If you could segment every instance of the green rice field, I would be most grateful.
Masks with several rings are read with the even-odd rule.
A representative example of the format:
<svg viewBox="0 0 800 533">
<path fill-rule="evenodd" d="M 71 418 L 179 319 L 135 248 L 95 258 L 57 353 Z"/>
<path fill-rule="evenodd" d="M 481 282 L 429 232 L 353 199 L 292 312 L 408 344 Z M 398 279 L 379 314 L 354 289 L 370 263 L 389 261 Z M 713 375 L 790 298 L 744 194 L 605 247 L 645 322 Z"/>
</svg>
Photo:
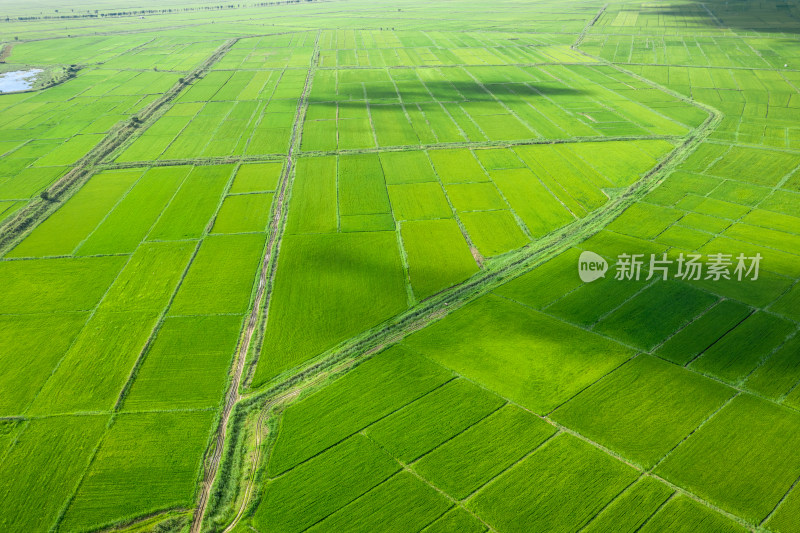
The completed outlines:
<svg viewBox="0 0 800 533">
<path fill-rule="evenodd" d="M 0 35 L 0 532 L 251 533 L 709 532 L 800 533 L 800 74 L 800 6 L 795 0 L 604 1 L 340 0 L 211 2 L 3 1 Z M 5 90 L 5 73 L 32 70 L 32 86 Z"/>
</svg>

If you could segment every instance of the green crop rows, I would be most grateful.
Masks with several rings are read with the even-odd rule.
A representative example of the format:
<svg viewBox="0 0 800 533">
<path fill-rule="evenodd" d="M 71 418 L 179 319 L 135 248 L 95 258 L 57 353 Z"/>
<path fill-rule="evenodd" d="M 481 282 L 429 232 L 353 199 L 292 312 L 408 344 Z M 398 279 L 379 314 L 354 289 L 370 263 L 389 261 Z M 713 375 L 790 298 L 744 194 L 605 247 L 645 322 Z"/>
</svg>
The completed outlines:
<svg viewBox="0 0 800 533">
<path fill-rule="evenodd" d="M 218 4 L 202 1 L 72 4 L 5 1 L 0 72 L 42 68 L 34 89 L 0 96 L 0 530 L 11 532 L 446 532 L 587 531 L 800 533 L 800 64 L 800 7 L 787 1 L 623 2 L 351 0 Z M 609 264 L 603 276 L 586 283 L 576 273 L 582 252 L 591 252 Z M 757 279 L 736 279 L 738 255 L 760 259 Z M 624 256 L 641 257 L 641 276 L 619 275 Z M 687 257 L 697 257 L 703 276 L 675 276 Z M 730 276 L 714 279 L 714 255 L 728 254 Z M 650 268 L 657 260 L 670 262 L 669 280 Z"/>
</svg>

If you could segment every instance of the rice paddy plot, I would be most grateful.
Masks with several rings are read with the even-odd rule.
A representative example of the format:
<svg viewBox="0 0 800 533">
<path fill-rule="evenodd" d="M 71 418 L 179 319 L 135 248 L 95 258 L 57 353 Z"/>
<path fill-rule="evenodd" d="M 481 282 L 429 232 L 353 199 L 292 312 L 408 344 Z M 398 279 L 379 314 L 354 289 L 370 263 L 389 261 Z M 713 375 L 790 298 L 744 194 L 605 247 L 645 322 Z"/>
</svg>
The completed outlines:
<svg viewBox="0 0 800 533">
<path fill-rule="evenodd" d="M 465 498 L 518 461 L 555 433 L 556 429 L 527 411 L 512 405 L 506 405 L 437 448 L 413 464 L 413 470 L 454 498 L 460 500 Z"/>
<path fill-rule="evenodd" d="M 403 344 L 470 379 L 539 414 L 547 413 L 619 365 L 632 355 L 632 351 L 610 340 L 561 322 L 519 304 L 490 294 L 472 302 L 422 331 L 408 337 Z"/>
<path fill-rule="evenodd" d="M 222 396 L 227 380 L 227 375 L 242 323 L 242 317 L 237 315 L 212 315 L 206 316 L 172 317 L 164 320 L 146 353 L 142 365 L 137 371 L 130 389 L 124 400 L 123 409 L 127 411 L 135 411 L 151 409 L 172 409 L 207 408 L 216 406 Z"/>
<path fill-rule="evenodd" d="M 734 395 L 734 390 L 716 382 L 652 357 L 643 355 L 624 365 L 559 408 L 551 415 L 554 420 L 611 449 L 646 468 L 651 467 Z M 650 430 L 642 433 L 641 428 L 647 426 Z"/>
<path fill-rule="evenodd" d="M 463 280 L 478 271 L 478 266 L 455 220 L 451 219 L 408 221 L 401 225 L 401 235 L 404 249 L 408 259 L 410 280 L 416 297 L 420 300 Z"/>
<path fill-rule="evenodd" d="M 656 468 L 655 473 L 724 509 L 756 524 L 766 517 L 794 483 L 800 473 L 800 464 L 794 456 L 787 456 L 784 451 L 797 445 L 800 416 L 796 412 L 748 395 L 740 395 L 697 431 Z M 759 435 L 757 442 L 753 441 L 752 435 Z"/>
<path fill-rule="evenodd" d="M 88 322 L 35 398 L 29 410 L 33 414 L 43 414 L 103 411 L 113 408 L 132 371 L 135 362 L 144 348 L 157 321 L 157 314 L 150 312 L 97 312 Z"/>
<path fill-rule="evenodd" d="M 60 524 L 65 530 L 79 530 L 99 527 L 157 511 L 191 505 L 199 470 L 200 459 L 207 444 L 214 414 L 208 411 L 189 412 L 122 414 L 116 418 L 102 442 L 81 484 L 70 503 Z M 175 442 L 180 442 L 180 446 L 171 446 Z"/>
<path fill-rule="evenodd" d="M 201 245 L 170 307 L 170 315 L 185 315 L 226 313 L 239 314 L 245 311 L 251 299 L 257 266 L 262 255 L 266 238 L 264 234 L 252 233 L 236 235 L 217 235 L 206 238 Z"/>
<path fill-rule="evenodd" d="M 323 389 L 302 399 L 287 407 L 283 415 L 280 432 L 270 459 L 268 469 L 271 476 L 275 477 L 325 450 L 371 424 L 410 403 L 453 379 L 452 373 L 424 358 L 413 354 L 401 348 L 391 348 L 358 366 L 350 373 Z"/>
<path fill-rule="evenodd" d="M 0 316 L 0 364 L 5 370 L 0 376 L 0 384 L 5 392 L 0 399 L 0 416 L 11 416 L 21 414 L 34 398 L 58 363 L 75 339 L 88 318 L 88 313 L 54 313 Z M 41 335 L 40 331 L 49 331 L 47 336 Z"/>
<path fill-rule="evenodd" d="M 672 489 L 654 478 L 649 476 L 644 476 L 634 484 L 630 486 L 586 525 L 585 531 L 592 533 L 613 530 L 633 533 L 649 522 L 651 518 L 670 498 L 675 493 Z"/>
<path fill-rule="evenodd" d="M 233 165 L 215 165 L 195 167 L 175 194 L 173 198 L 147 236 L 147 240 L 174 240 L 201 237 L 206 232 L 209 222 L 218 209 L 221 197 L 231 177 Z"/>
<path fill-rule="evenodd" d="M 332 234 L 288 235 L 284 237 L 276 277 L 275 291 L 271 299 L 268 319 L 260 357 L 254 379 L 254 383 L 264 383 L 279 374 L 301 364 L 349 337 L 377 324 L 406 308 L 407 296 L 401 259 L 394 232 L 381 231 Z"/>
<path fill-rule="evenodd" d="M 469 500 L 468 507 L 493 527 L 500 530 L 520 530 L 527 528 L 546 530 L 578 530 L 638 477 L 638 472 L 620 461 L 593 448 L 589 444 L 569 435 L 560 435 L 504 473 Z"/>
<path fill-rule="evenodd" d="M 310 532 L 335 531 L 349 531 L 366 533 L 382 528 L 398 531 L 410 531 L 425 527 L 452 507 L 452 503 L 431 487 L 409 472 L 402 471 L 366 494 L 309 529 Z"/>
<path fill-rule="evenodd" d="M 81 242 L 92 232 L 143 173 L 141 169 L 133 170 L 104 172 L 93 177 L 81 190 L 41 224 L 18 245 L 5 256 L 9 257 L 34 257 L 70 255 Z"/>
<path fill-rule="evenodd" d="M 705 309 L 716 303 L 717 298 L 685 284 L 672 281 L 658 281 L 648 287 L 598 322 L 594 329 L 600 332 L 644 350 L 649 351 Z"/>
<path fill-rule="evenodd" d="M 0 276 L 4 281 L 4 290 L 0 292 L 0 307 L 8 314 L 20 314 L 90 310 L 95 307 L 125 265 L 127 258 L 120 256 L 105 256 L 107 257 L 38 259 L 22 261 L 0 261 Z"/>
<path fill-rule="evenodd" d="M 223 202 L 212 226 L 211 233 L 249 233 L 265 231 L 274 194 L 268 193 L 259 194 L 244 194 L 227 196 Z"/>
<path fill-rule="evenodd" d="M 462 431 L 502 406 L 504 402 L 498 397 L 464 380 L 454 380 L 375 424 L 366 430 L 366 435 L 377 442 L 394 457 L 405 463 L 411 462 L 450 439 Z"/>
<path fill-rule="evenodd" d="M 509 210 L 499 210 L 495 211 L 478 211 L 462 213 L 459 216 L 470 238 L 483 257 L 491 257 L 511 251 L 523 246 L 529 242 L 528 238 L 520 227 L 516 219 Z"/>
<path fill-rule="evenodd" d="M 70 416 L 28 421 L 11 448 L 4 456 L 0 471 L 5 482 L 3 490 L 4 508 L 0 523 L 6 531 L 20 532 L 49 529 L 55 525 L 60 513 L 73 494 L 84 471 L 88 467 L 95 449 L 103 434 L 109 419 L 108 415 L 74 417 Z M 30 513 L 31 506 L 36 506 L 37 513 Z M 41 471 L 45 471 L 49 474 L 43 480 Z"/>
</svg>

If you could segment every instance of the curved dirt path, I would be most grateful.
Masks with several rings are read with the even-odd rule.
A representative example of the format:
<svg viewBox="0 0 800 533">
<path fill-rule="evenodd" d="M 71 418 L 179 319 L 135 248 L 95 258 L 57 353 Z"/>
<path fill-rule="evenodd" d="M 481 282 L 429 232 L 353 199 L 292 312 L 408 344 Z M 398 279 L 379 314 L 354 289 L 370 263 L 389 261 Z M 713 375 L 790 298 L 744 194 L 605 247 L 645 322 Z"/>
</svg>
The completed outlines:
<svg viewBox="0 0 800 533">
<path fill-rule="evenodd" d="M 221 414 L 213 455 L 207 460 L 200 494 L 190 533 L 199 533 L 201 528 L 211 490 L 218 471 L 219 464 L 225 445 L 228 424 L 233 408 L 241 398 L 239 389 L 244 375 L 246 358 L 249 351 L 256 328 L 259 322 L 259 316 L 266 293 L 266 288 L 275 266 L 273 260 L 276 256 L 282 234 L 282 226 L 285 222 L 285 198 L 294 168 L 294 152 L 299 148 L 300 134 L 306 111 L 306 104 L 319 55 L 319 31 L 315 43 L 315 49 L 300 100 L 298 102 L 298 109 L 292 131 L 286 165 L 281 181 L 279 193 L 273 202 L 276 207 L 269 228 L 269 235 L 265 253 L 260 272 L 258 286 L 245 333 L 236 354 L 236 362 L 231 383 L 227 392 L 225 405 Z"/>
</svg>

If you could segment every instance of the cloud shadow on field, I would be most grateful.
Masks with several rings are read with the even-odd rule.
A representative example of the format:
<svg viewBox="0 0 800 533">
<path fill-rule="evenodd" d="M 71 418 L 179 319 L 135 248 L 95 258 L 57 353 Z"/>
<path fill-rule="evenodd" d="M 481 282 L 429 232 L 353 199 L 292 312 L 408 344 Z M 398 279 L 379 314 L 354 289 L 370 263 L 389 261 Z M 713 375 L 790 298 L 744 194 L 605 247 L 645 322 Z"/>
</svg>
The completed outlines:
<svg viewBox="0 0 800 533">
<path fill-rule="evenodd" d="M 792 0 L 785 1 L 767 0 L 763 2 L 753 2 L 749 0 L 710 0 L 706 1 L 684 0 L 682 3 L 653 7 L 639 5 L 631 6 L 631 10 L 650 15 L 687 19 L 694 23 L 714 28 L 761 32 L 791 33 L 796 34 L 800 33 L 800 4 Z M 667 21 L 667 25 L 674 25 L 676 21 Z M 684 33 L 691 35 L 691 27 Z"/>
<path fill-rule="evenodd" d="M 398 90 L 390 83 L 367 84 L 367 96 L 352 99 L 346 94 L 341 94 L 337 100 L 324 100 L 311 98 L 310 103 L 317 105 L 344 105 L 363 106 L 365 101 L 375 104 L 404 102 L 405 104 L 439 102 L 496 102 L 496 97 L 506 102 L 515 102 L 528 101 L 545 96 L 578 95 L 585 91 L 569 87 L 557 82 L 522 82 L 492 81 L 484 83 L 485 89 L 476 83 L 466 82 L 425 82 L 425 87 L 417 82 L 405 85 L 401 82 L 397 83 Z"/>
</svg>

